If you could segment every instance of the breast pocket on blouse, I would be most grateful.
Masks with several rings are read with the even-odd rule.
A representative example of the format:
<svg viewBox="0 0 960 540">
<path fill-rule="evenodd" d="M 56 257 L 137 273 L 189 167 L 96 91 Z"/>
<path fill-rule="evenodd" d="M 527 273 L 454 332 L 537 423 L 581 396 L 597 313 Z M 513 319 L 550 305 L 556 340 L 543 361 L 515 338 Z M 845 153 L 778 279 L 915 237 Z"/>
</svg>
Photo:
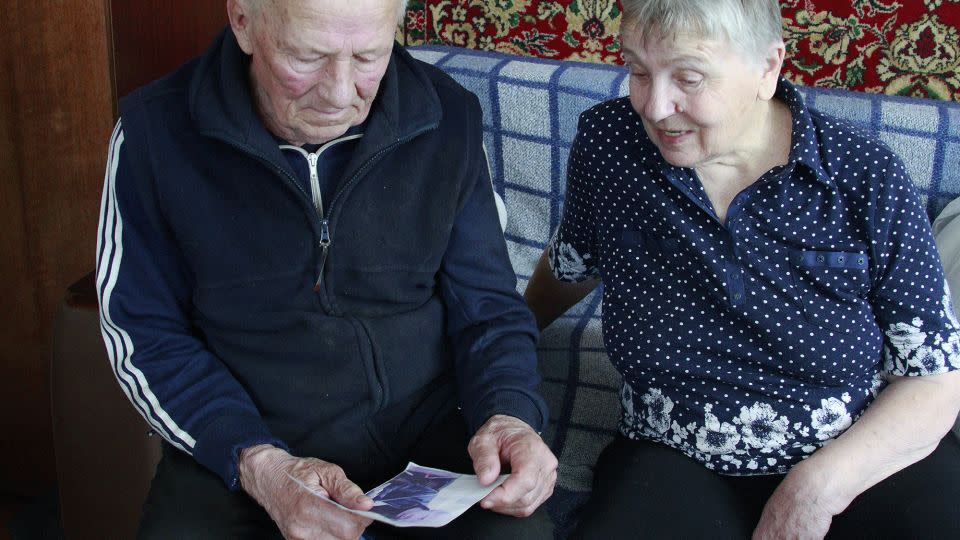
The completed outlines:
<svg viewBox="0 0 960 540">
<path fill-rule="evenodd" d="M 872 311 L 866 298 L 870 289 L 869 262 L 866 248 L 856 249 L 842 251 L 812 250 L 796 250 L 790 256 L 795 289 L 806 319 L 810 324 L 847 333 L 854 332 L 872 322 Z"/>
</svg>

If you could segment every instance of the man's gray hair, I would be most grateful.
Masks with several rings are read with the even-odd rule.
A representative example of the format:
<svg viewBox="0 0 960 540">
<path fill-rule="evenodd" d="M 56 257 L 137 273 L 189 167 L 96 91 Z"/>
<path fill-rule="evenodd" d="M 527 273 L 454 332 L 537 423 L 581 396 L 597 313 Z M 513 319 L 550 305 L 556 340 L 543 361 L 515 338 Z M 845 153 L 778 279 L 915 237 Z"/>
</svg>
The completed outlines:
<svg viewBox="0 0 960 540">
<path fill-rule="evenodd" d="M 276 0 L 240 0 L 244 5 L 246 7 L 255 13 L 259 11 L 264 3 L 278 1 Z M 398 12 L 397 16 L 398 20 L 398 24 L 403 24 L 406 14 L 406 10 L 409 0 L 399 0 L 398 4 Z"/>
<path fill-rule="evenodd" d="M 772 44 L 782 41 L 782 24 L 779 0 L 622 0 L 623 9 L 621 32 L 639 32 L 642 39 L 663 37 L 670 38 L 686 35 L 696 36 L 704 39 L 726 41 L 735 46 L 748 57 L 761 58 Z"/>
<path fill-rule="evenodd" d="M 398 16 L 398 20 L 399 24 L 403 24 L 406 14 L 406 9 L 408 5 L 409 0 L 400 0 L 398 10 L 399 8 Z"/>
</svg>

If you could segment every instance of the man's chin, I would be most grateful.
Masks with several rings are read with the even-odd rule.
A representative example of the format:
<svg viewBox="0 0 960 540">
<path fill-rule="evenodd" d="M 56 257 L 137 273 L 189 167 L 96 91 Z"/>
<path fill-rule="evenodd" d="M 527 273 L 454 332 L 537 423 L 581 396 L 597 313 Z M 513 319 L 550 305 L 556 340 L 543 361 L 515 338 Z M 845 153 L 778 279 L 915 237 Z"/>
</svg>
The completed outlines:
<svg viewBox="0 0 960 540">
<path fill-rule="evenodd" d="M 337 138 L 343 135 L 350 128 L 352 124 L 348 123 L 319 126 L 313 126 L 300 130 L 300 137 L 304 140 L 306 144 L 321 144 Z"/>
</svg>

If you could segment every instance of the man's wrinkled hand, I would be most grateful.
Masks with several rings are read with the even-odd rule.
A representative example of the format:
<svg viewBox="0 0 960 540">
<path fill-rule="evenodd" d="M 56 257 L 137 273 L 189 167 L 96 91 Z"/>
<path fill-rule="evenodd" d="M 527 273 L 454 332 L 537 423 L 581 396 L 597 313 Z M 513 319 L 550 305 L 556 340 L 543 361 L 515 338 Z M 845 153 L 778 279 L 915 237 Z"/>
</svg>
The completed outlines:
<svg viewBox="0 0 960 540">
<path fill-rule="evenodd" d="M 369 510 L 374 503 L 359 487 L 348 479 L 341 468 L 333 464 L 314 458 L 299 458 L 270 445 L 260 445 L 242 450 L 239 462 L 239 477 L 243 489 L 264 508 L 275 522 L 287 540 L 332 539 L 357 540 L 370 523 L 369 519 L 349 513 L 315 496 L 295 483 L 290 477 L 295 478 L 314 491 L 330 498 L 343 506 L 358 510 Z"/>
<path fill-rule="evenodd" d="M 494 415 L 476 433 L 468 445 L 468 451 L 481 484 L 488 485 L 497 479 L 503 465 L 508 465 L 510 469 L 509 477 L 481 501 L 481 506 L 499 513 L 520 517 L 529 516 L 552 495 L 557 476 L 557 460 L 538 434 L 526 423 L 516 418 L 503 415 Z"/>
</svg>

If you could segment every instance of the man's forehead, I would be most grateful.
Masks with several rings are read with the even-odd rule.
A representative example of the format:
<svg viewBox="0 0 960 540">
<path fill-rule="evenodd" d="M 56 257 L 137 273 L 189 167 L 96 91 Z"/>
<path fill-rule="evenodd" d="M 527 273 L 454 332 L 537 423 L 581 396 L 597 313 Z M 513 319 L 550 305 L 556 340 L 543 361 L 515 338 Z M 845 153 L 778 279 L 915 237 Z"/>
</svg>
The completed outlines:
<svg viewBox="0 0 960 540">
<path fill-rule="evenodd" d="M 309 35 L 317 32 L 326 33 L 362 35 L 369 36 L 373 33 L 381 33 L 392 41 L 395 34 L 395 13 L 396 0 L 256 0 L 272 6 L 264 15 L 265 24 L 263 29 L 276 40 L 282 40 L 281 36 L 288 36 L 292 34 Z"/>
<path fill-rule="evenodd" d="M 244 0 L 250 4 L 260 8 L 266 7 L 274 11 L 282 13 L 311 12 L 348 12 L 352 10 L 361 10 L 370 11 L 378 8 L 395 13 L 399 8 L 398 2 L 403 0 Z"/>
</svg>

